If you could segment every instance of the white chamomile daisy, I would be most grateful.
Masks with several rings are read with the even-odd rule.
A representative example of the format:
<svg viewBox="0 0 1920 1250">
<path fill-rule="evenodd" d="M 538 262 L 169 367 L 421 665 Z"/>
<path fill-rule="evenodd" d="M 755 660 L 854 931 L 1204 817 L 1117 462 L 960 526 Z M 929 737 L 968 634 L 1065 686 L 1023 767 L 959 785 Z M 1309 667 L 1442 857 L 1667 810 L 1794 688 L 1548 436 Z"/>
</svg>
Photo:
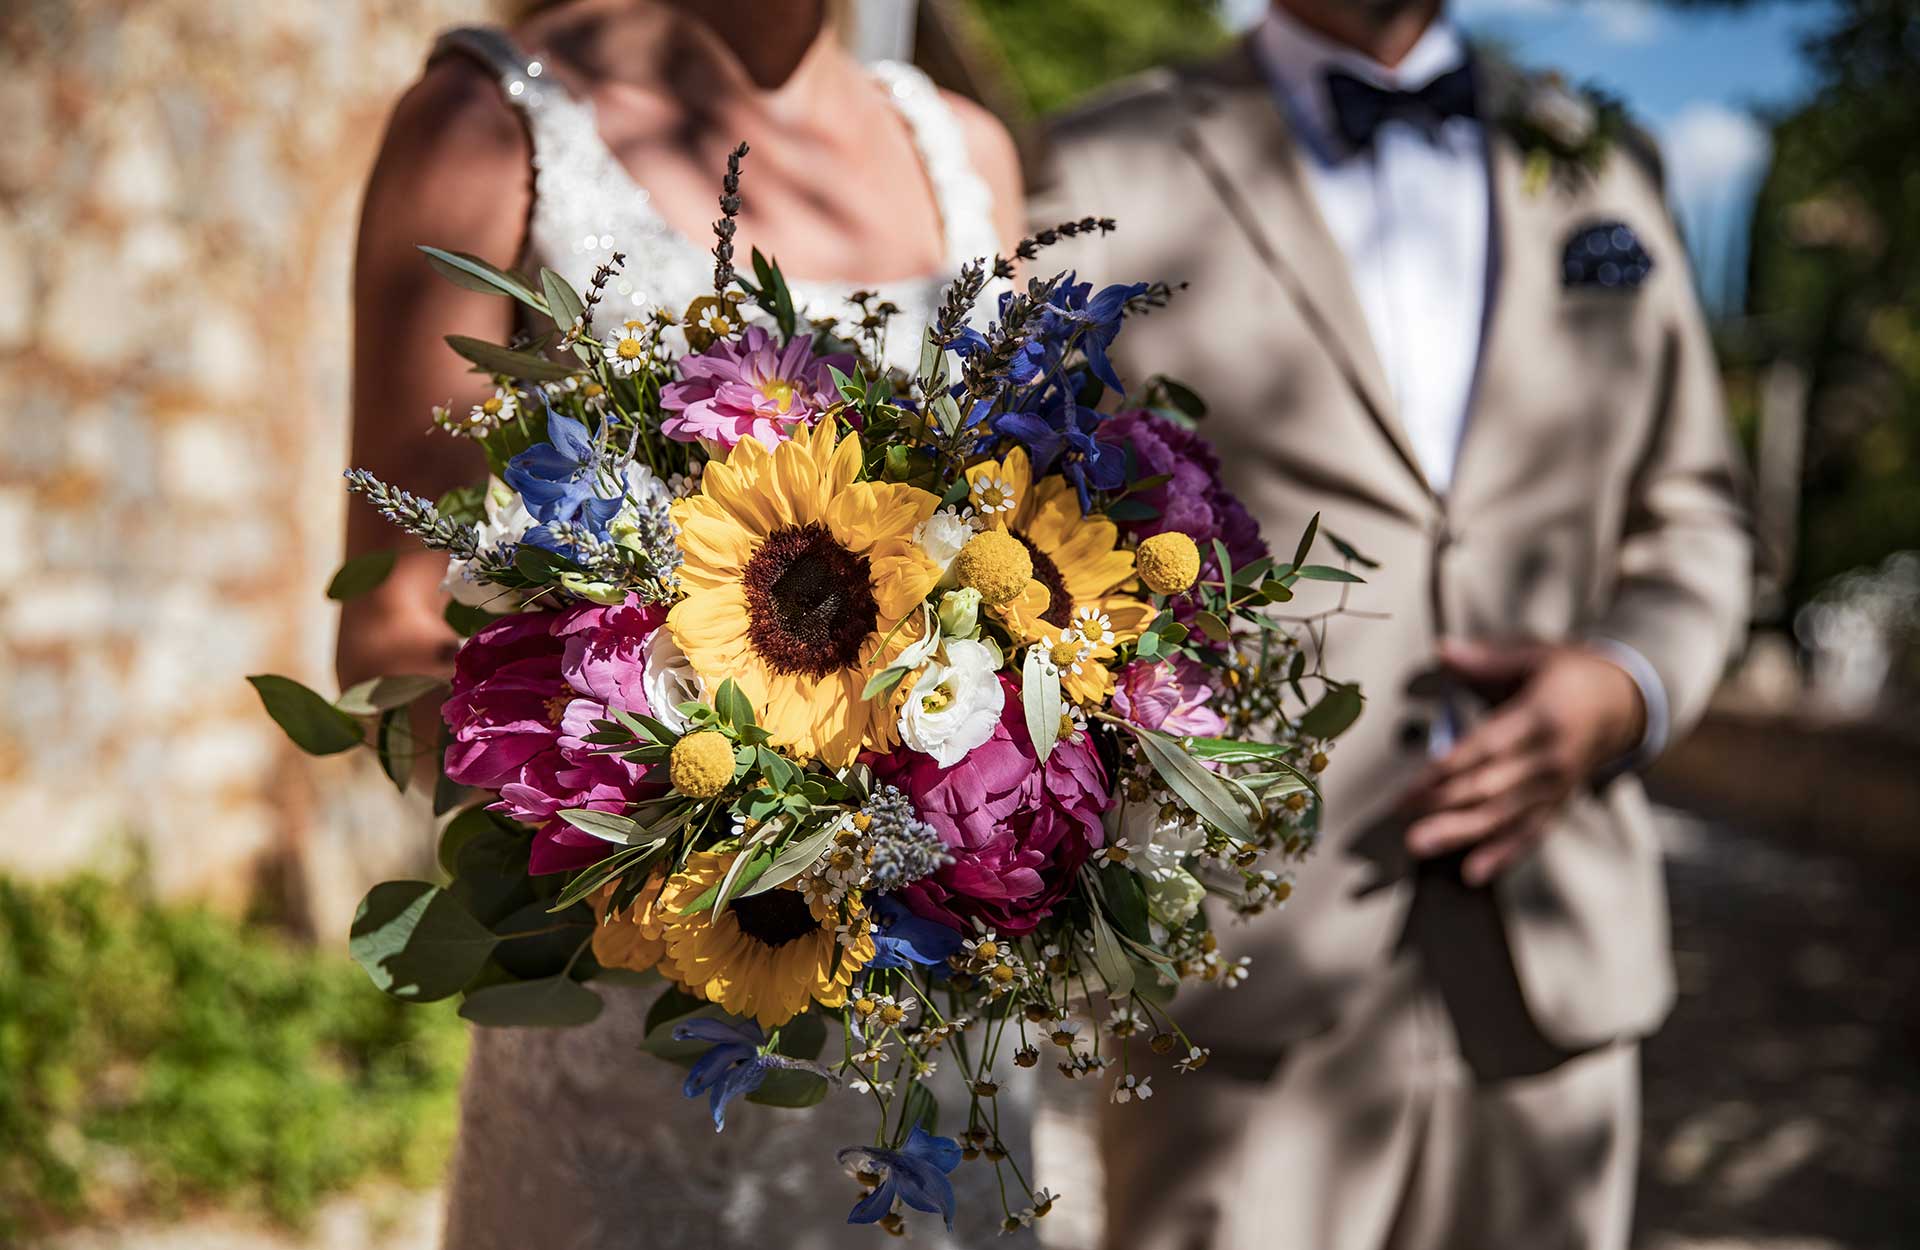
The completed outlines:
<svg viewBox="0 0 1920 1250">
<path fill-rule="evenodd" d="M 1187 1055 L 1177 1061 L 1176 1066 L 1183 1073 L 1192 1072 L 1203 1066 L 1210 1056 L 1210 1048 L 1191 1046 Z"/>
<path fill-rule="evenodd" d="M 983 476 L 971 486 L 970 499 L 974 508 L 982 515 L 988 517 L 1001 512 L 1013 512 L 1018 502 L 1014 486 L 1002 477 Z"/>
<path fill-rule="evenodd" d="M 1094 606 L 1078 606 L 1074 611 L 1069 623 L 1070 631 L 1092 644 L 1100 646 L 1113 646 L 1116 637 L 1109 616 Z"/>
<path fill-rule="evenodd" d="M 1110 1100 L 1116 1104 L 1123 1104 L 1134 1100 L 1144 1101 L 1152 1097 L 1153 1092 L 1150 1085 L 1151 1076 L 1139 1077 L 1129 1073 L 1121 1076 L 1116 1082 Z"/>
<path fill-rule="evenodd" d="M 606 337 L 604 347 L 609 366 L 615 375 L 625 377 L 638 372 L 646 366 L 650 350 L 647 336 L 648 324 L 644 319 L 632 318 L 613 329 Z"/>
<path fill-rule="evenodd" d="M 1092 659 L 1094 647 L 1088 638 L 1073 628 L 1065 628 L 1058 633 L 1043 636 L 1039 645 L 1044 649 L 1048 661 L 1055 670 L 1063 674 L 1080 674 Z"/>
<path fill-rule="evenodd" d="M 698 317 L 696 323 L 699 329 L 717 339 L 728 337 L 736 333 L 739 328 L 727 310 L 716 303 L 704 308 Z"/>
<path fill-rule="evenodd" d="M 493 394 L 473 406 L 467 418 L 467 425 L 470 431 L 476 433 L 490 432 L 515 419 L 518 411 L 518 397 L 510 387 L 496 387 Z"/>
</svg>

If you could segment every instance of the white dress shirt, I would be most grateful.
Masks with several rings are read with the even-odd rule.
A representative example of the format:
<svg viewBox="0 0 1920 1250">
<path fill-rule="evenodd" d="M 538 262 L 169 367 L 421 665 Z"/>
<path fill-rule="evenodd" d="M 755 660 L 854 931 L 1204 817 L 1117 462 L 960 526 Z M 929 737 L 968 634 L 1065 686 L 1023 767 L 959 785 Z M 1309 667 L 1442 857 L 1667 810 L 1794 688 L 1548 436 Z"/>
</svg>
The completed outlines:
<svg viewBox="0 0 1920 1250">
<path fill-rule="evenodd" d="M 1431 24 L 1400 64 L 1390 68 L 1312 31 L 1275 6 L 1253 35 L 1253 48 L 1299 141 L 1305 177 L 1347 267 L 1398 414 L 1424 476 L 1438 494 L 1449 489 L 1470 411 L 1497 256 L 1485 127 L 1474 118 L 1449 118 L 1432 133 L 1401 119 L 1383 121 L 1369 149 L 1355 152 L 1341 136 L 1326 85 L 1327 73 L 1336 69 L 1384 88 L 1414 92 L 1467 62 L 1467 47 L 1456 29 L 1444 19 Z M 1593 646 L 1635 680 L 1645 703 L 1646 732 L 1636 757 L 1649 758 L 1666 743 L 1669 709 L 1659 675 L 1637 650 L 1602 638 Z M 1444 750 L 1452 736 L 1447 727 L 1437 727 L 1434 750 Z"/>
</svg>

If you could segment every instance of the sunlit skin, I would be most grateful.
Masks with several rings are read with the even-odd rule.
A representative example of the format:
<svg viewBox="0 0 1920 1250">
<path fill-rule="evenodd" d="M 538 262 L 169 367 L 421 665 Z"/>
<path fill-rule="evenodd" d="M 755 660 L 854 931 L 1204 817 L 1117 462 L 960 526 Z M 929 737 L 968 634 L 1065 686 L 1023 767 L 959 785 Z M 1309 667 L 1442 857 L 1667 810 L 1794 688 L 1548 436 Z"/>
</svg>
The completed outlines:
<svg viewBox="0 0 1920 1250">
<path fill-rule="evenodd" d="M 1620 666 L 1579 645 L 1451 639 L 1441 643 L 1437 660 L 1450 674 L 1494 703 L 1494 711 L 1443 756 L 1431 762 L 1402 800 L 1408 853 L 1421 859 L 1464 853 L 1461 872 L 1468 885 L 1485 885 L 1534 849 L 1567 799 L 1605 767 L 1631 753 L 1644 735 L 1646 710 L 1639 688 Z M 1442 0 L 1275 0 L 1276 6 L 1310 28 L 1389 67 L 1401 62 L 1443 10 Z"/>
<path fill-rule="evenodd" d="M 944 265 L 942 223 L 904 122 L 848 53 L 830 24 L 825 0 L 771 5 L 744 0 L 574 0 L 542 11 L 512 31 L 554 78 L 592 99 L 603 136 L 670 225 L 700 245 L 708 242 L 725 152 L 742 139 L 750 144 L 736 247 L 777 255 L 788 275 L 855 287 L 938 272 Z M 508 301 L 463 290 L 433 275 L 415 248 L 423 242 L 514 264 L 522 249 L 531 201 L 529 141 L 522 123 L 487 70 L 462 56 L 437 60 L 395 109 L 365 197 L 355 269 L 352 464 L 430 498 L 483 476 L 483 463 L 469 444 L 427 432 L 431 407 L 448 401 L 459 412 L 487 397 L 491 388 L 442 342 L 449 333 L 503 342 L 513 330 Z M 387 583 L 343 611 L 336 666 L 343 685 L 384 673 L 446 673 L 457 641 L 441 619 L 444 557 L 415 549 L 403 554 Z M 999 122 L 973 103 L 949 95 L 976 168 L 993 192 L 996 232 L 1010 245 L 1019 233 L 1022 191 L 1014 147 Z M 347 554 L 391 547 L 396 535 L 371 509 L 356 505 L 348 510 Z"/>
</svg>

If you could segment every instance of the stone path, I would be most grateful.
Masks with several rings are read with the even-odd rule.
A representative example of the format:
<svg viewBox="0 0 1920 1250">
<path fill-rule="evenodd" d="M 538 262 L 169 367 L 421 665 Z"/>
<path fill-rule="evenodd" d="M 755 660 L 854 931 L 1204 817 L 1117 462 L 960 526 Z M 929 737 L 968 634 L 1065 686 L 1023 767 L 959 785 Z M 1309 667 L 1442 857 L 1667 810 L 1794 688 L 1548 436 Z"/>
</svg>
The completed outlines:
<svg viewBox="0 0 1920 1250">
<path fill-rule="evenodd" d="M 1912 1250 L 1920 1240 L 1920 939 L 1920 896 L 1910 868 L 1824 851 L 1808 836 L 1750 834 L 1668 813 L 1665 818 L 1681 999 L 1669 1024 L 1645 1049 L 1646 1135 L 1639 1208 L 1640 1250 Z"/>
</svg>

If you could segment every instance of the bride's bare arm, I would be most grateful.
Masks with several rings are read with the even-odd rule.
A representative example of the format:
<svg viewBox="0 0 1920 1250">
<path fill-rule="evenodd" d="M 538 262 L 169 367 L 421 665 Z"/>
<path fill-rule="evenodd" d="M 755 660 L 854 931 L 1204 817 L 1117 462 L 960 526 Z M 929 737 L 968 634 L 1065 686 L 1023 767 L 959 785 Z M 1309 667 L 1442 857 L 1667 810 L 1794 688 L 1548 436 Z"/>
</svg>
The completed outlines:
<svg viewBox="0 0 1920 1250">
<path fill-rule="evenodd" d="M 461 413 L 485 393 L 486 385 L 442 340 L 449 333 L 503 342 L 511 331 L 508 301 L 456 287 L 433 272 L 416 246 L 422 243 L 475 254 L 505 267 L 520 249 L 530 204 L 529 145 L 524 130 L 485 72 L 455 56 L 436 62 L 396 106 L 365 196 L 355 263 L 351 464 L 430 499 L 481 476 L 478 451 L 465 441 L 429 433 L 431 406 L 450 402 Z M 348 504 L 347 554 L 398 546 L 402 552 L 393 573 L 375 592 L 344 605 L 337 648 L 337 672 L 343 685 L 384 673 L 439 673 L 448 670 L 456 638 L 442 620 L 444 556 L 421 550 L 357 499 Z"/>
</svg>

